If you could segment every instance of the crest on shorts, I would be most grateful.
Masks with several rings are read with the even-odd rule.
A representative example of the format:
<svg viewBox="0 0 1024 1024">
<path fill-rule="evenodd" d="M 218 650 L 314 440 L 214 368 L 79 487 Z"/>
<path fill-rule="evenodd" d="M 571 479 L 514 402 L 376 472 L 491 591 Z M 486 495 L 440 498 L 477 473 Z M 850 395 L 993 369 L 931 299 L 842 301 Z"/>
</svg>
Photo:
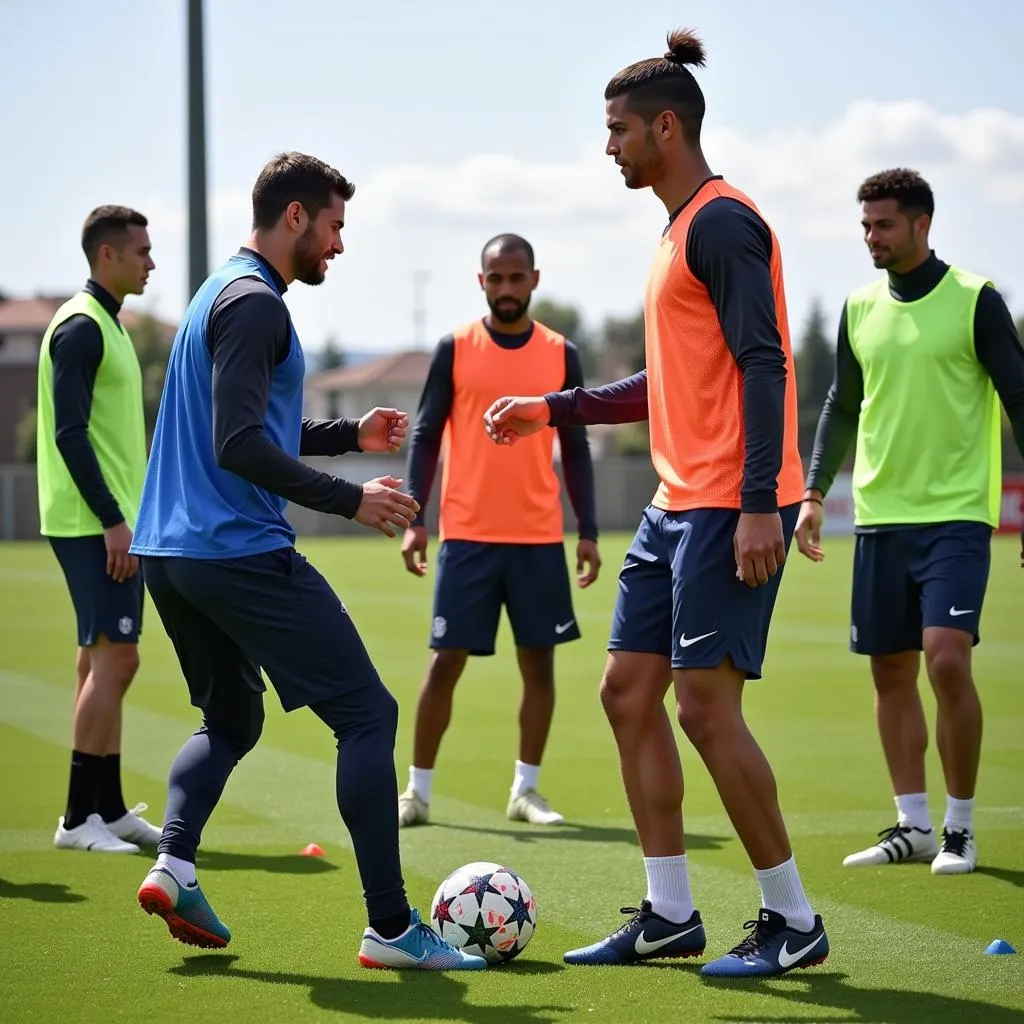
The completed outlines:
<svg viewBox="0 0 1024 1024">
<path fill-rule="evenodd" d="M 447 630 L 447 622 L 445 618 L 440 616 L 434 617 L 432 629 L 433 636 L 438 639 L 442 638 L 445 634 Z"/>
<path fill-rule="evenodd" d="M 132 618 L 126 616 L 119 618 L 118 626 L 119 630 L 122 635 L 129 635 L 132 631 L 134 623 Z"/>
</svg>

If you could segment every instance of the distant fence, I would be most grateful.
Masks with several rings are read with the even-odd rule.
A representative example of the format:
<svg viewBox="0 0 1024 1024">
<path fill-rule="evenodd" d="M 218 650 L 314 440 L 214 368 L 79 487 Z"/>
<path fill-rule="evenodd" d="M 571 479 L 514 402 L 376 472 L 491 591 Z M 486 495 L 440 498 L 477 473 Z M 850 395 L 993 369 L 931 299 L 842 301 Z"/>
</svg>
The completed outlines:
<svg viewBox="0 0 1024 1024">
<path fill-rule="evenodd" d="M 609 456 L 595 460 L 594 469 L 598 522 L 602 530 L 634 530 L 643 509 L 654 494 L 657 479 L 650 461 L 644 457 Z M 0 465 L 0 540 L 39 538 L 39 527 L 35 467 L 30 464 Z M 359 483 L 385 475 L 404 477 L 405 462 L 403 457 L 352 455 L 337 459 L 308 459 L 309 464 Z M 291 504 L 286 513 L 300 536 L 313 536 L 358 534 L 364 532 L 364 528 L 344 518 L 316 512 Z M 826 501 L 825 533 L 833 535 L 850 535 L 853 530 L 851 483 L 849 474 L 839 474 Z M 1000 533 L 1020 532 L 1024 525 L 1024 475 L 1009 475 L 1004 478 Z M 436 534 L 440 475 L 438 471 L 427 519 L 428 530 Z M 567 535 L 572 536 L 575 530 L 575 519 L 563 486 L 563 504 Z"/>
</svg>

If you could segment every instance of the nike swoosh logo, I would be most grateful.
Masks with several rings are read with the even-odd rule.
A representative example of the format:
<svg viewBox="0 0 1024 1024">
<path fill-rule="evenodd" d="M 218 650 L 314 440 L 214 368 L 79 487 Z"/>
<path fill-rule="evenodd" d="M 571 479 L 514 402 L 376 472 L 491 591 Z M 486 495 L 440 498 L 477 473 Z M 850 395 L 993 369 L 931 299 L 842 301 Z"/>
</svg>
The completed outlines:
<svg viewBox="0 0 1024 1024">
<path fill-rule="evenodd" d="M 700 926 L 699 924 L 661 939 L 653 941 L 647 941 L 643 932 L 638 936 L 635 942 L 635 952 L 639 955 L 643 955 L 651 953 L 696 930 Z"/>
<path fill-rule="evenodd" d="M 686 648 L 699 641 L 715 635 L 718 631 L 717 630 L 696 637 L 686 638 L 685 634 L 680 637 L 679 646 L 682 648 Z"/>
<path fill-rule="evenodd" d="M 950 616 L 954 617 L 969 614 L 974 611 L 971 609 L 957 609 L 955 605 L 950 608 L 949 612 Z"/>
<path fill-rule="evenodd" d="M 564 624 L 559 624 L 555 626 L 555 630 L 556 634 L 561 634 L 568 630 L 573 624 L 575 620 L 568 620 L 570 621 Z"/>
<path fill-rule="evenodd" d="M 824 933 L 820 933 L 813 941 L 803 948 L 793 953 L 789 953 L 788 948 L 788 939 L 784 944 L 779 953 L 779 965 L 783 968 L 788 968 L 792 966 L 820 943 L 824 937 Z"/>
</svg>

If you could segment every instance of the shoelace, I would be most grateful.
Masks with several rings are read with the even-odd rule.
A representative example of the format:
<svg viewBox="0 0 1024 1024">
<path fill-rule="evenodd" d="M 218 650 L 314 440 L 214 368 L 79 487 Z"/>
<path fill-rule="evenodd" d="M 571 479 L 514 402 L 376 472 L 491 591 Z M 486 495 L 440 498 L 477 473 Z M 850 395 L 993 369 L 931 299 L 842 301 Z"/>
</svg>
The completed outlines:
<svg viewBox="0 0 1024 1024">
<path fill-rule="evenodd" d="M 951 853 L 957 856 L 964 857 L 967 842 L 969 838 L 969 833 L 965 830 L 951 831 L 943 830 L 943 852 Z"/>
<path fill-rule="evenodd" d="M 891 842 L 899 834 L 911 831 L 910 828 L 898 824 L 892 827 L 884 829 L 878 833 L 880 840 L 879 845 L 886 842 Z"/>
<path fill-rule="evenodd" d="M 751 920 L 744 923 L 743 928 L 752 929 L 751 933 L 735 947 L 730 951 L 729 955 L 734 955 L 741 958 L 757 954 L 769 937 L 768 931 L 760 920 Z"/>
<path fill-rule="evenodd" d="M 444 940 L 426 923 L 421 921 L 419 924 L 421 934 L 426 944 L 446 949 L 451 945 Z"/>
</svg>

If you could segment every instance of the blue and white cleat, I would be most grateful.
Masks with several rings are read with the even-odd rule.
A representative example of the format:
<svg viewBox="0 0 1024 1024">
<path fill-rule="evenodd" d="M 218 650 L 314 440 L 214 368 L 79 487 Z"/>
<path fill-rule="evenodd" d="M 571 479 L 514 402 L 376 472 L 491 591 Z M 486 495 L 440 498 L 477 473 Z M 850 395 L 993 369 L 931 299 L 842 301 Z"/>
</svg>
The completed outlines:
<svg viewBox="0 0 1024 1024">
<path fill-rule="evenodd" d="M 816 915 L 811 931 L 799 931 L 787 926 L 785 917 L 762 907 L 757 921 L 747 921 L 744 927 L 753 929 L 750 935 L 726 955 L 704 965 L 700 972 L 702 976 L 735 978 L 744 977 L 769 977 L 781 975 L 795 968 L 806 968 L 823 963 L 829 954 L 829 944 L 820 915 Z"/>
<path fill-rule="evenodd" d="M 444 940 L 430 927 L 422 921 L 417 910 L 412 908 L 409 928 L 399 936 L 390 940 L 383 939 L 371 928 L 365 928 L 358 958 L 362 967 L 384 969 L 409 969 L 442 971 L 457 970 L 484 970 L 488 962 L 483 958 L 468 954 Z"/>
<path fill-rule="evenodd" d="M 566 963 L 574 965 L 626 965 L 659 958 L 677 958 L 698 957 L 704 953 L 706 942 L 705 930 L 699 912 L 695 910 L 686 923 L 674 923 L 653 912 L 650 902 L 643 900 L 640 908 L 624 907 L 620 912 L 633 915 L 630 920 L 611 935 L 589 946 L 565 952 L 563 958 Z"/>
<path fill-rule="evenodd" d="M 139 905 L 149 914 L 155 914 L 163 919 L 173 937 L 186 944 L 204 948 L 225 948 L 231 940 L 231 930 L 221 922 L 199 887 L 198 881 L 191 885 L 182 885 L 166 868 L 154 866 L 144 880 L 138 892 Z"/>
</svg>

